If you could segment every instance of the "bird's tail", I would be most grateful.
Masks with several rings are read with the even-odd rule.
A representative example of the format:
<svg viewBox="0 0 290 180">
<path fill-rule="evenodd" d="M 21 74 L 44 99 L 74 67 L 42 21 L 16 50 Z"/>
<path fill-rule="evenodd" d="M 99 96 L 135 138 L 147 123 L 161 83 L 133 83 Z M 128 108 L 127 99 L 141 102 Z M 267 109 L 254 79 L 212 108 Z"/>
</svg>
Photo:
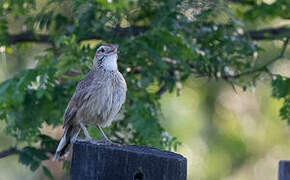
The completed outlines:
<svg viewBox="0 0 290 180">
<path fill-rule="evenodd" d="M 80 131 L 80 127 L 79 126 L 75 126 L 71 125 L 67 127 L 66 127 L 63 135 L 59 143 L 53 159 L 54 161 L 62 159 L 67 156 L 71 146 L 75 142 Z"/>
</svg>

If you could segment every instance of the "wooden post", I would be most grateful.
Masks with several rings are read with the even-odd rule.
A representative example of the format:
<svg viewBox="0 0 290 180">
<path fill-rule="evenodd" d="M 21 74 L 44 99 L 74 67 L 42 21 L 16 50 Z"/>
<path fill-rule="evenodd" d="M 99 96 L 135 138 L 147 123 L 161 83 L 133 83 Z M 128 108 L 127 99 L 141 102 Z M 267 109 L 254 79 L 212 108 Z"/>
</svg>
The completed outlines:
<svg viewBox="0 0 290 180">
<path fill-rule="evenodd" d="M 167 151 L 163 151 L 146 146 L 136 146 L 132 145 L 128 146 L 113 146 L 97 145 L 81 142 L 74 143 L 72 161 L 70 173 L 70 179 L 73 180 L 141 180 L 186 180 L 187 172 L 187 160 L 182 155 Z"/>
<path fill-rule="evenodd" d="M 279 180 L 290 180 L 290 161 L 282 160 L 279 163 Z"/>
</svg>

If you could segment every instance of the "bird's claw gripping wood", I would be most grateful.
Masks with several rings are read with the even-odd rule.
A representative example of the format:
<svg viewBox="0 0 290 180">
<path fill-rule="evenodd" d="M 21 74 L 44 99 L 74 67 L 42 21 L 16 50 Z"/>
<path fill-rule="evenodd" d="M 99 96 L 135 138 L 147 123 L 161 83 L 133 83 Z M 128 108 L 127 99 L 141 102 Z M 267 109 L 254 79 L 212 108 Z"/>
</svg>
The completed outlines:
<svg viewBox="0 0 290 180">
<path fill-rule="evenodd" d="M 120 144 L 116 143 L 113 142 L 108 139 L 99 140 L 91 139 L 88 141 L 93 144 L 100 145 L 110 145 L 108 146 L 112 145 L 117 146 L 122 146 Z"/>
<path fill-rule="evenodd" d="M 84 138 L 77 138 L 77 140 L 75 141 L 80 142 L 90 142 L 91 140 L 92 139 Z"/>
<path fill-rule="evenodd" d="M 79 138 L 78 137 L 77 142 L 87 142 L 92 144 L 101 145 L 108 145 L 121 146 L 121 144 L 116 143 L 111 141 L 111 140 L 108 139 L 98 140 L 91 138 L 87 139 L 89 138 L 83 138 L 85 139 Z"/>
</svg>

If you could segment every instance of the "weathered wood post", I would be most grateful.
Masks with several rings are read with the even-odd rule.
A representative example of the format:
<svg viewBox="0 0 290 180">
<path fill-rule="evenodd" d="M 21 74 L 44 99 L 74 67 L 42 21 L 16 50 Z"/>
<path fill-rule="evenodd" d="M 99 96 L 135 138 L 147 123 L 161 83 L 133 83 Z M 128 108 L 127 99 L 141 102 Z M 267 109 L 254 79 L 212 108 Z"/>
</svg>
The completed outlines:
<svg viewBox="0 0 290 180">
<path fill-rule="evenodd" d="M 73 180 L 186 180 L 187 168 L 187 160 L 182 156 L 173 152 L 163 151 L 146 146 L 136 146 L 132 145 L 128 146 L 113 146 L 97 145 L 78 142 L 74 144 L 72 161 L 70 173 L 70 179 Z"/>
<path fill-rule="evenodd" d="M 279 163 L 279 180 L 290 180 L 290 161 L 282 160 Z"/>
</svg>

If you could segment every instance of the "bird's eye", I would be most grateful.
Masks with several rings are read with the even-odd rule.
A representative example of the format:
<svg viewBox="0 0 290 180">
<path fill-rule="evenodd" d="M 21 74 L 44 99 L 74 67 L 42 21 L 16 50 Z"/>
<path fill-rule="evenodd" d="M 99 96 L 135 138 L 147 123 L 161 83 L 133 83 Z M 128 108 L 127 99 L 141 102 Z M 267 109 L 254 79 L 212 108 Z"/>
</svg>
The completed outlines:
<svg viewBox="0 0 290 180">
<path fill-rule="evenodd" d="M 104 53 L 105 51 L 103 48 L 98 51 Z"/>
</svg>

